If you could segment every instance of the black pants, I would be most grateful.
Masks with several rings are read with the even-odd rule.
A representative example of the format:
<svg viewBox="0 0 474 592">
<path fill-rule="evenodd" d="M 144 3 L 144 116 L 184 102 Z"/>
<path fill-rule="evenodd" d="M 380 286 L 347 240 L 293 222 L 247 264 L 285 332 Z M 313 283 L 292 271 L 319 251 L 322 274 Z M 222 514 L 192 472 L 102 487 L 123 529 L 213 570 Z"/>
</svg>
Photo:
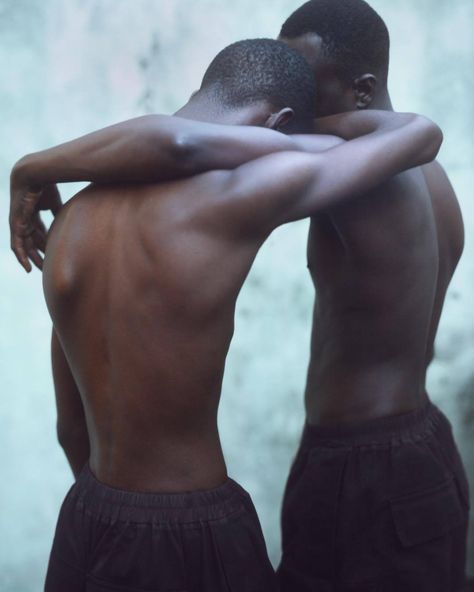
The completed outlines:
<svg viewBox="0 0 474 592">
<path fill-rule="evenodd" d="M 448 420 L 434 405 L 430 404 L 421 410 L 356 426 L 336 428 L 305 427 L 301 444 L 288 480 L 282 511 L 283 558 L 277 573 L 282 592 L 459 592 L 464 586 L 469 495 L 466 477 Z"/>
<path fill-rule="evenodd" d="M 179 494 L 134 493 L 114 489 L 99 482 L 86 467 L 64 501 L 59 517 L 46 580 L 46 592 L 145 592 L 273 592 L 276 588 L 275 575 L 269 561 L 259 521 L 249 496 L 235 481 L 229 480 L 221 487 L 208 491 Z"/>
</svg>

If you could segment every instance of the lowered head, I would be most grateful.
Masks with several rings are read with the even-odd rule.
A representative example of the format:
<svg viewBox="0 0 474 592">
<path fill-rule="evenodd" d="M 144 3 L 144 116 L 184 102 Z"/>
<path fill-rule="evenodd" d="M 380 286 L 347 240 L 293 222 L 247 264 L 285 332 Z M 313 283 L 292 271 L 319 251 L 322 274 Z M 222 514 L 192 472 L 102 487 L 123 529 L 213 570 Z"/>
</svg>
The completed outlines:
<svg viewBox="0 0 474 592">
<path fill-rule="evenodd" d="M 316 109 L 318 117 L 359 109 L 374 108 L 391 110 L 391 105 L 387 88 L 390 43 L 388 30 L 380 15 L 364 0 L 310 0 L 295 11 L 287 20 L 282 27 L 279 38 L 302 53 L 308 61 L 316 78 L 318 89 L 316 100 Z"/>
<path fill-rule="evenodd" d="M 200 89 L 194 93 L 189 101 L 176 115 L 202 121 L 232 125 L 251 125 L 262 126 L 288 133 L 304 132 L 311 129 L 311 122 L 314 117 L 314 97 L 316 90 L 315 81 L 310 67 L 300 53 L 281 42 L 269 39 L 256 39 L 237 42 L 225 48 L 213 60 L 204 75 Z"/>
</svg>

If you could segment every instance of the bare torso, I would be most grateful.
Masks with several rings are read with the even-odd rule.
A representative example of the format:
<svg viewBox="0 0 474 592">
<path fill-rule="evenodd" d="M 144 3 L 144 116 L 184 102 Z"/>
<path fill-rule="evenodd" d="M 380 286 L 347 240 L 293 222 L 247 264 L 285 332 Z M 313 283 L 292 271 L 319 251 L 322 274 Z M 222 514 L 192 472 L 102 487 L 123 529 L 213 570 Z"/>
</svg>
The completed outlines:
<svg viewBox="0 0 474 592">
<path fill-rule="evenodd" d="M 49 237 L 44 270 L 45 295 L 54 325 L 81 396 L 90 442 L 90 465 L 101 481 L 127 489 L 179 491 L 212 487 L 224 482 L 226 471 L 219 442 L 216 417 L 226 356 L 232 335 L 236 299 L 258 249 L 272 228 L 321 210 L 327 212 L 313 219 L 309 258 L 318 294 L 307 396 L 308 420 L 316 422 L 349 421 L 404 411 L 419 405 L 425 396 L 424 386 L 431 326 L 437 323 L 435 305 L 441 305 L 454 264 L 446 264 L 446 282 L 437 284 L 439 260 L 449 261 L 444 250 L 439 254 L 434 199 L 420 169 L 397 177 L 376 192 L 349 203 L 347 189 L 365 188 L 388 171 L 403 170 L 402 163 L 427 162 L 438 149 L 441 136 L 435 126 L 411 115 L 391 116 L 400 118 L 401 127 L 363 137 L 315 156 L 296 151 L 264 156 L 233 171 L 219 171 L 168 184 L 134 187 L 92 187 L 79 194 L 60 212 Z M 447 179 L 429 182 L 438 188 L 444 204 Z M 369 117 L 369 127 L 382 125 L 379 113 Z M 375 158 L 382 150 L 382 167 L 375 167 Z M 328 203 L 345 203 L 328 211 Z M 453 193 L 448 199 L 453 209 L 456 203 Z M 446 248 L 451 249 L 451 237 L 446 238 Z"/>
<path fill-rule="evenodd" d="M 49 239 L 44 270 L 45 295 L 54 324 L 78 386 L 84 406 L 91 448 L 90 465 L 99 479 L 117 487 L 142 490 L 177 491 L 209 488 L 220 485 L 227 477 L 217 429 L 217 412 L 226 355 L 233 332 L 235 300 L 261 243 L 234 236 L 222 229 L 220 209 L 225 199 L 219 192 L 219 173 L 210 173 L 185 181 L 160 185 L 123 188 L 88 188 L 68 203 L 56 220 Z"/>
<path fill-rule="evenodd" d="M 442 168 L 436 163 L 403 173 L 372 192 L 334 210 L 312 219 L 308 244 L 308 263 L 317 293 L 314 309 L 311 357 L 306 390 L 307 421 L 316 425 L 360 421 L 407 412 L 422 405 L 427 399 L 425 385 L 426 371 L 433 355 L 433 345 L 447 288 L 462 251 L 463 239 L 462 219 L 456 197 Z"/>
</svg>

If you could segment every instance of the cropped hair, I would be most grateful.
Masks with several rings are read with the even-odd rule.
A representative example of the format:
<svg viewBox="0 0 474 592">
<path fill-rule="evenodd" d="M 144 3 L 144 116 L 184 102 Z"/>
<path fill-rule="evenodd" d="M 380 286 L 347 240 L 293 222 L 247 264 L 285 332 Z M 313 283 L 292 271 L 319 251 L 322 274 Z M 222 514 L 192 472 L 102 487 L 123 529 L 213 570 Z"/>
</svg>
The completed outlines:
<svg viewBox="0 0 474 592">
<path fill-rule="evenodd" d="M 209 65 L 202 82 L 201 89 L 213 94 L 217 100 L 227 107 L 242 107 L 261 100 L 269 101 L 276 108 L 291 107 L 298 118 L 314 117 L 314 108 L 316 89 L 315 79 L 310 66 L 300 53 L 288 47 L 285 43 L 270 39 L 253 39 L 236 42 L 222 50 Z"/>
<path fill-rule="evenodd" d="M 297 9 L 285 22 L 281 30 L 280 36 L 284 38 L 293 39 L 309 33 L 314 33 L 321 37 L 323 50 L 326 56 L 340 69 L 341 73 L 349 82 L 366 73 L 373 73 L 380 76 L 382 83 L 386 84 L 388 75 L 390 41 L 388 29 L 383 20 L 375 10 L 364 0 L 310 0 Z"/>
</svg>

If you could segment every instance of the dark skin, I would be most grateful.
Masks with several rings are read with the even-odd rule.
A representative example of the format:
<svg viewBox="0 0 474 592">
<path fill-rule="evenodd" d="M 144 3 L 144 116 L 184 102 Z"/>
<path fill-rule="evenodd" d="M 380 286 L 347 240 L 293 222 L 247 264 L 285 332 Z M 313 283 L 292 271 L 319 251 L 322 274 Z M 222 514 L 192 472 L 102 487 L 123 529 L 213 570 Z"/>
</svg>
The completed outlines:
<svg viewBox="0 0 474 592">
<path fill-rule="evenodd" d="M 308 263 L 317 294 L 314 309 L 311 354 L 305 397 L 308 422 L 318 424 L 338 424 L 404 413 L 419 407 L 426 401 L 426 373 L 434 354 L 434 343 L 448 286 L 463 252 L 464 230 L 460 208 L 451 184 L 440 164 L 434 162 L 390 179 L 353 202 L 312 217 L 308 242 Z M 298 39 L 281 39 L 303 54 L 311 66 L 318 82 L 317 113 L 324 117 L 347 111 L 375 109 L 393 112 L 384 72 L 363 72 L 347 83 L 340 70 L 322 51 L 322 40 L 317 34 L 307 34 Z"/>
<path fill-rule="evenodd" d="M 406 412 L 418 407 L 426 401 L 425 382 L 426 370 L 433 357 L 435 338 L 447 289 L 463 250 L 464 236 L 462 218 L 453 188 L 439 163 L 432 163 L 391 179 L 353 203 L 313 216 L 308 244 L 309 267 L 318 295 L 315 305 L 311 356 L 306 393 L 307 421 L 323 424 L 350 422 Z M 305 55 L 312 67 L 318 82 L 317 112 L 323 117 L 346 111 L 379 109 L 393 111 L 383 72 L 362 72 L 348 83 L 341 75 L 339 68 L 321 52 L 321 40 L 317 35 L 309 34 L 296 39 L 281 39 Z M 154 178 L 158 156 L 169 155 L 169 149 L 157 150 L 159 133 L 151 124 L 145 131 L 133 123 L 115 142 L 108 145 L 111 154 L 124 156 L 127 133 L 136 150 L 140 145 L 141 162 L 136 164 L 135 171 L 143 179 Z M 63 176 L 41 178 L 41 168 L 54 170 L 53 158 L 41 157 L 35 165 L 34 161 L 26 164 L 35 182 L 66 180 L 68 170 L 62 170 Z M 219 161 L 204 133 L 198 140 L 203 162 L 207 157 L 210 168 Z M 121 180 L 124 172 L 105 167 L 102 172 L 108 180 Z M 89 181 L 99 174 L 98 167 L 89 165 Z M 155 153 L 155 167 L 143 165 Z M 36 249 L 30 248 L 34 263 L 40 256 Z M 320 122 L 315 131 L 328 131 Z M 87 160 L 84 153 L 78 153 L 81 163 Z"/>
<path fill-rule="evenodd" d="M 89 438 L 81 396 L 57 335 L 53 329 L 52 335 L 51 350 L 53 377 L 56 399 L 56 405 L 58 418 L 57 427 L 57 434 L 59 443 L 66 453 L 68 461 L 76 479 L 89 458 L 90 454 Z"/>
<path fill-rule="evenodd" d="M 438 128 L 425 119 L 410 115 L 377 113 L 342 116 L 326 123 L 336 133 L 359 138 L 347 143 L 334 138 L 288 137 L 264 128 L 212 125 L 195 121 L 248 124 L 278 128 L 286 123 L 293 113 L 264 104 L 229 112 L 214 112 L 205 97 L 198 95 L 180 112 L 181 118 L 158 119 L 166 142 L 174 125 L 180 128 L 171 145 L 181 147 L 187 171 L 196 173 L 205 166 L 201 153 L 194 148 L 206 136 L 209 154 L 223 166 L 238 166 L 233 170 L 218 170 L 180 181 L 138 186 L 91 186 L 72 199 L 58 214 L 48 240 L 43 276 L 46 299 L 57 334 L 76 386 L 68 386 L 71 410 L 80 399 L 90 444 L 90 466 L 99 479 L 117 487 L 140 490 L 182 491 L 215 487 L 225 480 L 226 470 L 219 441 L 216 418 L 226 354 L 232 337 L 236 299 L 257 251 L 274 228 L 340 204 L 402 170 L 431 160 L 436 154 L 442 138 Z M 18 168 L 12 176 L 13 195 L 19 195 Z M 72 146 L 61 148 L 63 166 Z M 133 170 L 135 149 L 130 151 L 129 172 Z M 16 216 L 12 215 L 12 228 L 22 228 Z M 85 139 L 89 152 L 97 137 Z M 81 410 L 76 410 L 76 423 L 81 424 Z M 239 158 L 247 164 L 236 165 Z M 82 462 L 87 458 L 85 445 Z"/>
</svg>

